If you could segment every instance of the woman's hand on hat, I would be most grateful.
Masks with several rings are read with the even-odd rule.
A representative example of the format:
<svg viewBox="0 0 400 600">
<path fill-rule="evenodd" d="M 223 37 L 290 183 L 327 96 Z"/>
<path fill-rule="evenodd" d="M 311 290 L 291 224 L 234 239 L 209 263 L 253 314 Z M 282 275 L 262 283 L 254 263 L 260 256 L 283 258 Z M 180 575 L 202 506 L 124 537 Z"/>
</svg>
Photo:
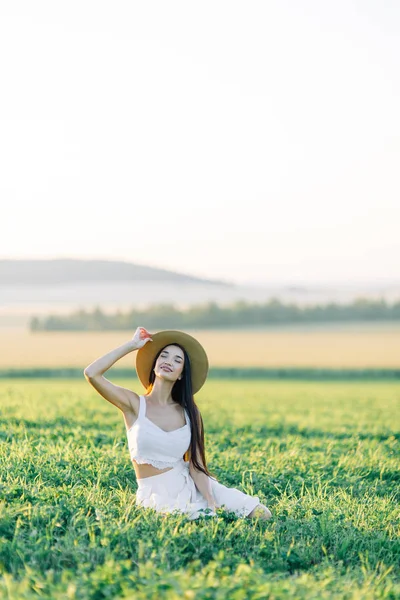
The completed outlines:
<svg viewBox="0 0 400 600">
<path fill-rule="evenodd" d="M 137 328 L 133 336 L 132 340 L 134 343 L 136 348 L 138 349 L 142 347 L 149 341 L 153 341 L 151 337 L 151 334 L 143 327 L 137 327 Z"/>
</svg>

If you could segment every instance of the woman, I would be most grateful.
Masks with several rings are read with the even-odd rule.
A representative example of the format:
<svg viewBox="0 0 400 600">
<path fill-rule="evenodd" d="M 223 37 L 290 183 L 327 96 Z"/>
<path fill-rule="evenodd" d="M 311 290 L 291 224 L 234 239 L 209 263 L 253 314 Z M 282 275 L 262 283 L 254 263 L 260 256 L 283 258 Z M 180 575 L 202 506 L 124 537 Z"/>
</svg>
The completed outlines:
<svg viewBox="0 0 400 600">
<path fill-rule="evenodd" d="M 193 397 L 205 382 L 208 370 L 208 360 L 204 349 L 196 339 L 183 331 L 167 330 L 151 334 L 144 327 L 138 327 L 132 339 L 91 363 L 84 371 L 85 378 L 103 397 L 121 410 L 124 417 L 130 454 L 136 474 L 138 486 L 136 497 L 136 504 L 163 513 L 184 512 L 191 520 L 207 514 L 216 515 L 216 508 L 223 506 L 240 517 L 272 518 L 269 509 L 259 501 L 258 496 L 251 496 L 238 489 L 224 486 L 208 471 L 205 455 L 203 419 Z M 128 389 L 111 383 L 103 375 L 115 362 L 133 350 L 138 350 L 136 357 L 136 369 L 138 376 L 146 391 L 146 395 L 139 395 Z"/>
</svg>

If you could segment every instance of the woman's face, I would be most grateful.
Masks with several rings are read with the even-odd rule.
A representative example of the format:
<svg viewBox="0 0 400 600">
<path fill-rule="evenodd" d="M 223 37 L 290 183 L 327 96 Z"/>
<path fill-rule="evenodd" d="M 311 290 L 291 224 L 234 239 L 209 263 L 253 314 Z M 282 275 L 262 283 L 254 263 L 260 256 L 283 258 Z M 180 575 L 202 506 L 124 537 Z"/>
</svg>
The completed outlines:
<svg viewBox="0 0 400 600">
<path fill-rule="evenodd" d="M 155 369 L 155 374 L 169 381 L 176 381 L 177 379 L 181 379 L 182 372 L 184 367 L 184 354 L 182 349 L 175 345 L 172 344 L 165 347 L 161 352 L 156 362 Z"/>
</svg>

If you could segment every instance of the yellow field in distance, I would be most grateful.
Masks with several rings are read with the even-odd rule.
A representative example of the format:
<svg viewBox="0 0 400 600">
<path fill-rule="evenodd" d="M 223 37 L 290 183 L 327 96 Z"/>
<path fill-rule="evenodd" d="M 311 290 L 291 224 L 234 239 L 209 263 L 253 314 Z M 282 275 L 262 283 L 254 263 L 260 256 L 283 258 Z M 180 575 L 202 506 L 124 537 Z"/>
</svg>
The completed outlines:
<svg viewBox="0 0 400 600">
<path fill-rule="evenodd" d="M 384 324 L 380 327 L 372 325 L 335 327 L 312 327 L 248 330 L 186 330 L 203 344 L 208 355 L 211 367 L 225 366 L 242 367 L 321 367 L 350 368 L 381 367 L 400 368 L 400 325 Z M 129 332 L 46 332 L 32 333 L 22 327 L 1 330 L 0 343 L 0 368 L 63 367 L 84 367 L 100 356 L 129 340 L 134 335 Z M 135 365 L 135 350 L 119 361 L 115 366 L 127 367 Z M 146 323 L 139 324 L 146 327 Z"/>
</svg>

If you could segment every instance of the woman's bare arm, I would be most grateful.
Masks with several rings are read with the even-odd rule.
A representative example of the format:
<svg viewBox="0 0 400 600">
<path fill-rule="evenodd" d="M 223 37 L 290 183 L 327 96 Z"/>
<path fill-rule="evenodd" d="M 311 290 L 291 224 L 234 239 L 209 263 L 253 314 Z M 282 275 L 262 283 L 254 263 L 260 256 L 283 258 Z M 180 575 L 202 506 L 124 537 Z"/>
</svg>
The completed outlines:
<svg viewBox="0 0 400 600">
<path fill-rule="evenodd" d="M 97 359 L 87 366 L 84 370 L 84 374 L 86 378 L 90 378 L 95 377 L 101 375 L 113 365 L 118 360 L 134 350 L 138 349 L 137 348 L 133 339 L 125 343 L 112 350 L 103 356 Z"/>
<path fill-rule="evenodd" d="M 139 395 L 128 389 L 113 383 L 104 377 L 103 373 L 107 370 L 118 360 L 129 353 L 140 348 L 151 339 L 149 333 L 143 327 L 138 327 L 132 339 L 121 345 L 95 360 L 84 369 L 84 375 L 87 381 L 108 401 L 119 408 L 123 412 L 132 412 L 136 414 L 139 401 Z"/>
<path fill-rule="evenodd" d="M 215 500 L 212 491 L 211 483 L 210 478 L 206 474 L 201 471 L 198 471 L 193 465 L 190 461 L 189 470 L 190 474 L 195 483 L 196 486 L 200 492 L 206 500 L 210 508 L 215 508 Z M 204 465 L 200 456 L 198 454 L 198 461 L 203 467 Z"/>
<path fill-rule="evenodd" d="M 210 477 L 201 471 L 197 470 L 193 464 L 192 459 L 190 459 L 189 467 L 189 471 L 191 476 L 194 481 L 196 486 L 200 492 L 207 501 L 209 508 L 215 508 L 215 500 L 213 496 L 211 484 Z M 204 468 L 204 464 L 200 455 L 199 449 L 197 447 L 196 457 L 199 464 Z M 198 418 L 199 428 L 202 433 L 202 425 L 201 420 L 202 419 Z"/>
</svg>

